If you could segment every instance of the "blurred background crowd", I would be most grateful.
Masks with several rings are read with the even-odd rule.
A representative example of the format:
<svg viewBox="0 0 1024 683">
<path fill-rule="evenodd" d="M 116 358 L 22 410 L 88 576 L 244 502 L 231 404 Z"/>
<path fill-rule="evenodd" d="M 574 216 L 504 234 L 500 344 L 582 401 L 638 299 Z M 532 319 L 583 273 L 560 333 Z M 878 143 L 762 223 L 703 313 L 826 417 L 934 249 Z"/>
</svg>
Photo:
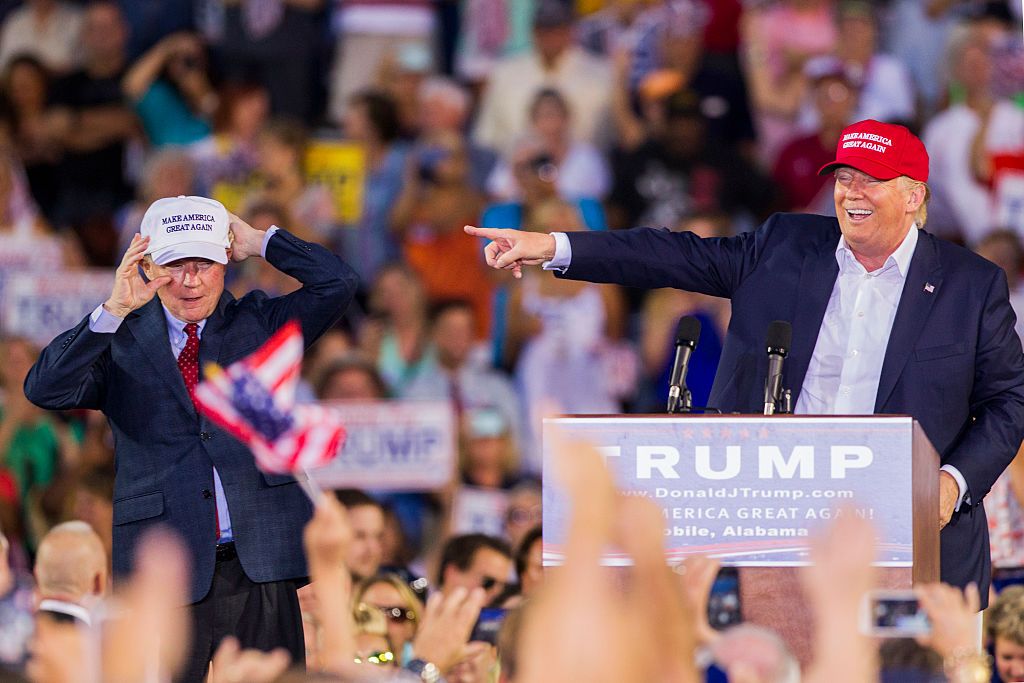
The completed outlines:
<svg viewBox="0 0 1024 683">
<path fill-rule="evenodd" d="M 1019 0 L 277 0 L 0 0 L 0 519 L 11 576 L 0 584 L 0 661 L 18 669 L 26 654 L 7 633 L 28 633 L 20 606 L 47 533 L 67 520 L 82 520 L 96 533 L 102 558 L 110 554 L 114 457 L 109 429 L 98 412 L 47 413 L 27 403 L 20 386 L 41 345 L 61 329 L 40 329 L 9 302 L 18 248 L 56 254 L 43 278 L 58 283 L 117 264 L 149 203 L 161 197 L 194 194 L 216 198 L 259 230 L 277 224 L 340 254 L 362 277 L 359 301 L 304 359 L 304 400 L 430 399 L 449 402 L 457 419 L 458 471 L 442 491 L 339 491 L 353 531 L 345 561 L 354 579 L 371 579 L 383 566 L 395 572 L 357 586 L 356 603 L 388 608 L 383 645 L 400 659 L 413 634 L 420 591 L 452 582 L 487 588 L 489 603 L 540 581 L 540 411 L 550 404 L 567 413 L 660 412 L 667 392 L 676 320 L 694 313 L 704 323 L 689 377 L 695 405 L 706 404 L 729 314 L 728 302 L 673 290 L 640 291 L 561 280 L 533 271 L 517 281 L 484 267 L 481 242 L 462 233 L 463 224 L 530 230 L 609 230 L 656 225 L 717 238 L 752 229 L 775 210 L 832 214 L 832 180 L 815 172 L 832 158 L 841 128 L 863 117 L 904 124 L 922 136 L 931 157 L 929 231 L 977 250 L 1006 269 L 1019 321 L 1024 310 L 1024 45 Z M 1024 464 L 1015 463 L 990 496 L 994 561 L 1006 583 L 1024 576 Z M 287 293 L 299 284 L 256 258 L 229 270 L 231 292 Z M 454 511 L 465 490 L 493 494 L 497 516 L 476 527 Z M 71 324 L 103 299 L 96 296 Z"/>
</svg>

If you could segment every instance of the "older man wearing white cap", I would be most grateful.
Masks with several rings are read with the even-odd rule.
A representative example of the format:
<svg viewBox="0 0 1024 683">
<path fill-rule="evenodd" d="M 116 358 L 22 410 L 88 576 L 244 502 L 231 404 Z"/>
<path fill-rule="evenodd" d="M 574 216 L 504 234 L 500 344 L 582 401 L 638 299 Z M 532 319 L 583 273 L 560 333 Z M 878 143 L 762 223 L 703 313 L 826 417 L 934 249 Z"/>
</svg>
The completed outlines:
<svg viewBox="0 0 1024 683">
<path fill-rule="evenodd" d="M 115 436 L 116 470 L 113 521 L 113 562 L 115 577 L 129 572 L 140 535 L 155 525 L 166 525 L 181 535 L 192 553 L 190 597 L 194 628 L 192 656 L 178 681 L 203 681 L 212 654 L 223 636 L 236 635 L 244 648 L 287 648 L 295 662 L 304 662 L 304 645 L 296 589 L 307 577 L 300 532 L 311 513 L 310 505 L 291 476 L 259 473 L 250 452 L 196 410 L 192 397 L 204 363 L 230 364 L 254 351 L 288 320 L 297 319 L 309 345 L 339 318 L 355 292 L 357 279 L 351 268 L 321 246 L 304 242 L 282 229 L 256 230 L 211 199 L 185 196 L 158 200 L 149 207 L 118 268 L 110 297 L 74 328 L 58 336 L 44 351 L 26 379 L 25 393 L 36 404 L 53 411 L 80 407 L 104 411 Z M 223 289 L 227 263 L 259 256 L 303 284 L 301 290 L 275 299 L 257 290 L 237 300 Z"/>
</svg>

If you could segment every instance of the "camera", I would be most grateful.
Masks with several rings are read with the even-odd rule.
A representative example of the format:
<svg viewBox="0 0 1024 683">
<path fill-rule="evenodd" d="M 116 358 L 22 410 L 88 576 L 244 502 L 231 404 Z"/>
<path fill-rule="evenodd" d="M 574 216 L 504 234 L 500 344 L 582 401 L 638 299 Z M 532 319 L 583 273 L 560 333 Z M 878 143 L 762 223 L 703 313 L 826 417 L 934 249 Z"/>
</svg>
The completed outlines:
<svg viewBox="0 0 1024 683">
<path fill-rule="evenodd" d="M 866 595 L 862 604 L 861 624 L 863 632 L 869 635 L 894 638 L 910 638 L 930 633 L 931 627 L 930 620 L 920 605 L 913 590 L 884 590 L 880 589 L 871 591 Z"/>
<path fill-rule="evenodd" d="M 437 173 L 439 164 L 449 156 L 448 150 L 434 147 L 428 147 L 419 154 L 418 163 L 418 172 L 419 176 L 422 181 L 431 183 L 436 182 L 438 178 Z"/>
</svg>

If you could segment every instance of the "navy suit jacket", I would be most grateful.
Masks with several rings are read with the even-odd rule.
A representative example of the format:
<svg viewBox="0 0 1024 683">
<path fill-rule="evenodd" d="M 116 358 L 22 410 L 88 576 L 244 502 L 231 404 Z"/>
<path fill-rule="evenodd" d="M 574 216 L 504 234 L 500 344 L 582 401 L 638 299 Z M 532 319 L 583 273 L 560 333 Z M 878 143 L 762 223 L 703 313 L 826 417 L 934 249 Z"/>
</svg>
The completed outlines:
<svg viewBox="0 0 1024 683">
<path fill-rule="evenodd" d="M 975 580 L 986 598 L 990 569 L 987 527 L 981 500 L 1014 456 L 1024 437 L 1024 360 L 1003 270 L 973 253 L 922 231 L 915 249 L 885 353 L 874 412 L 912 415 L 922 426 L 944 463 L 952 464 L 965 476 L 971 503 L 961 506 L 941 535 L 943 580 L 961 586 Z M 796 403 L 839 270 L 835 254 L 841 231 L 837 219 L 803 214 L 776 214 L 753 232 L 729 238 L 701 239 L 692 234 L 645 228 L 609 233 L 569 232 L 572 255 L 565 277 L 645 288 L 673 287 L 731 299 L 732 315 L 709 404 L 730 412 L 761 413 L 768 362 L 765 347 L 767 328 L 774 319 L 793 323 L 792 347 L 784 368 L 783 386 L 792 389 Z"/>
<path fill-rule="evenodd" d="M 113 507 L 113 566 L 119 576 L 129 572 L 139 537 L 154 525 L 167 525 L 184 539 L 192 557 L 190 601 L 199 601 L 210 589 L 215 562 L 216 520 L 212 466 L 219 471 L 228 505 L 237 552 L 246 574 L 255 582 L 301 579 L 307 575 L 301 534 L 312 507 L 292 476 L 260 473 L 249 450 L 194 410 L 173 354 L 160 298 L 156 298 L 127 316 L 115 334 L 90 332 L 88 317 L 49 344 L 26 378 L 25 393 L 33 403 L 50 410 L 86 408 L 104 411 L 114 433 L 116 474 Z M 209 361 L 225 367 L 253 352 L 287 321 L 298 318 L 308 347 L 340 317 L 355 292 L 358 277 L 343 261 L 325 249 L 280 230 L 267 243 L 266 260 L 302 283 L 301 290 L 275 299 L 257 290 L 237 300 L 226 291 L 204 327 L 200 345 L 200 369 Z"/>
</svg>

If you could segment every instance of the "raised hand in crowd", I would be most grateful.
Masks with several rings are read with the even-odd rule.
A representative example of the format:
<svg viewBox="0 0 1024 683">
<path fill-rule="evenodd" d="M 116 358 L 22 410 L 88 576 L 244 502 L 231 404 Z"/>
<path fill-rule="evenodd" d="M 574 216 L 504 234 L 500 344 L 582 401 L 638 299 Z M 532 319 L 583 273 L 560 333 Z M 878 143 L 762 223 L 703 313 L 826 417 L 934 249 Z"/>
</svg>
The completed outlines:
<svg viewBox="0 0 1024 683">
<path fill-rule="evenodd" d="M 571 516 L 565 544 L 565 565 L 551 572 L 524 617 L 517 680 L 544 683 L 570 681 L 696 681 L 694 619 L 691 606 L 678 581 L 664 561 L 663 540 L 664 524 L 660 511 L 649 501 L 619 496 L 602 458 L 591 445 L 583 443 L 558 443 L 555 448 L 558 479 L 571 503 Z M 634 560 L 625 591 L 614 573 L 598 564 L 603 552 L 610 544 L 622 549 Z"/>
<path fill-rule="evenodd" d="M 156 531 L 145 537 L 138 548 L 134 574 L 109 608 L 110 617 L 104 628 L 101 680 L 105 683 L 136 683 L 155 679 L 155 675 L 162 675 L 162 679 L 177 672 L 184 661 L 189 642 L 189 615 L 181 606 L 187 603 L 188 565 L 186 552 L 179 540 L 169 533 Z"/>
<path fill-rule="evenodd" d="M 683 560 L 674 570 L 679 577 L 679 582 L 691 605 L 695 622 L 697 644 L 709 646 L 719 638 L 719 632 L 713 629 L 707 618 L 709 600 L 711 589 L 721 564 L 718 560 L 704 556 L 691 556 Z"/>
<path fill-rule="evenodd" d="M 208 683 L 270 683 L 276 680 L 287 668 L 290 662 L 290 657 L 287 651 L 281 648 L 266 652 L 254 649 L 241 650 L 237 638 L 229 637 L 223 640 L 214 655 Z"/>
<path fill-rule="evenodd" d="M 485 259 L 488 266 L 496 269 L 511 270 L 516 278 L 522 278 L 522 265 L 539 265 L 553 258 L 555 253 L 555 238 L 550 234 L 508 229 L 494 229 L 465 226 L 465 233 L 492 240 L 485 248 Z"/>
<path fill-rule="evenodd" d="M 964 590 L 942 583 L 918 585 L 915 590 L 922 608 L 928 616 L 931 623 L 931 633 L 917 638 L 918 643 L 933 650 L 943 658 L 945 672 L 951 682 L 980 680 L 974 675 L 980 671 L 987 673 L 989 669 L 987 657 L 979 648 L 978 615 L 980 607 L 980 599 L 977 587 L 972 583 Z"/>
<path fill-rule="evenodd" d="M 304 540 L 311 581 L 316 587 L 316 617 L 321 629 L 321 664 L 324 670 L 341 675 L 351 674 L 358 665 L 354 664 L 355 642 L 355 626 L 350 607 L 352 587 L 351 576 L 344 563 L 344 558 L 353 534 L 345 508 L 332 496 L 324 495 L 318 503 L 313 516 L 304 531 Z"/>
<path fill-rule="evenodd" d="M 801 571 L 800 577 L 814 619 L 813 660 L 803 679 L 809 683 L 876 683 L 879 669 L 876 643 L 859 629 L 859 616 L 863 597 L 874 585 L 874 570 L 872 564 L 876 554 L 875 531 L 869 522 L 859 517 L 850 508 L 844 508 L 834 523 L 813 538 L 810 545 L 811 564 Z"/>
<path fill-rule="evenodd" d="M 135 234 L 115 273 L 114 285 L 110 296 L 102 306 L 110 313 L 121 318 L 149 302 L 160 288 L 172 281 L 172 277 L 168 275 L 157 277 L 147 283 L 138 270 L 149 244 L 150 238 Z"/>
<path fill-rule="evenodd" d="M 458 586 L 448 594 L 435 593 L 430 596 L 425 607 L 424 617 L 413 642 L 413 649 L 417 657 L 436 665 L 441 672 L 447 673 L 464 659 L 473 665 L 480 648 L 468 644 L 471 633 L 485 600 L 485 591 L 481 588 L 475 588 L 470 592 Z"/>
</svg>

